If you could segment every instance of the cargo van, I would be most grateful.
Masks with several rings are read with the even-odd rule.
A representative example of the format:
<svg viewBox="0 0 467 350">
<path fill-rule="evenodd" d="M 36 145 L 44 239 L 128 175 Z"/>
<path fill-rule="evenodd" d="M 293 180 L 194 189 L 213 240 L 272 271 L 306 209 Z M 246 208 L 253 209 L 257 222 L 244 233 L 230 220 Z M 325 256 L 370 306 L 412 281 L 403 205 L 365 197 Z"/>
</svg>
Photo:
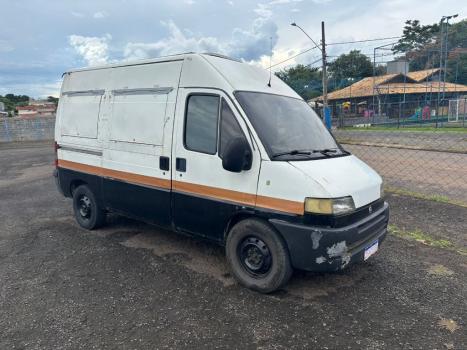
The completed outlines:
<svg viewBox="0 0 467 350">
<path fill-rule="evenodd" d="M 203 238 L 225 246 L 226 256 L 233 274 L 242 285 L 266 294 L 284 286 L 295 269 L 314 271 L 336 271 L 356 262 L 364 261 L 378 250 L 387 232 L 389 209 L 382 196 L 382 179 L 374 170 L 340 146 L 313 110 L 286 84 L 266 70 L 220 55 L 191 53 L 155 59 L 74 70 L 64 73 L 55 129 L 56 167 L 54 174 L 58 186 L 63 195 L 72 199 L 75 218 L 81 227 L 91 230 L 103 226 L 108 212 L 126 215 L 177 232 Z"/>
</svg>

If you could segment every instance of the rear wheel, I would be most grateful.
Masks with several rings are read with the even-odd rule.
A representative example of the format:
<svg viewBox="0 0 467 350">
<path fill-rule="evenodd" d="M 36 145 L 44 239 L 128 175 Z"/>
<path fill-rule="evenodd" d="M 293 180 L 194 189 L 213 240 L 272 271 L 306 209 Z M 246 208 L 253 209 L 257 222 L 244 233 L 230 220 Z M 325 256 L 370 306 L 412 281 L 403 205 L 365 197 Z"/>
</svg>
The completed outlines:
<svg viewBox="0 0 467 350">
<path fill-rule="evenodd" d="M 105 222 L 105 213 L 103 209 L 99 206 L 96 199 L 94 195 L 87 185 L 81 185 L 75 189 L 73 193 L 73 206 L 75 217 L 77 221 L 80 226 L 86 229 L 91 230 L 101 227 Z"/>
<path fill-rule="evenodd" d="M 234 275 L 239 282 L 249 288 L 264 293 L 269 293 L 278 289 L 287 283 L 293 271 L 290 261 L 288 250 L 284 241 L 274 229 L 264 222 L 256 219 L 247 219 L 240 222 L 233 227 L 229 233 L 226 244 L 226 255 Z"/>
</svg>

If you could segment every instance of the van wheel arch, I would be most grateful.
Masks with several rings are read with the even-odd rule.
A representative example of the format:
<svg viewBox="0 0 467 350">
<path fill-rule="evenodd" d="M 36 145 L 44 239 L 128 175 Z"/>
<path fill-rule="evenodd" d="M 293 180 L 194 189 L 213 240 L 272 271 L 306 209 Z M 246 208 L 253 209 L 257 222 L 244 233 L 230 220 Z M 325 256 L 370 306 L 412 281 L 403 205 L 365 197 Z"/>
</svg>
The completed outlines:
<svg viewBox="0 0 467 350">
<path fill-rule="evenodd" d="M 88 185 L 85 181 L 81 180 L 72 180 L 70 184 L 70 192 L 69 192 L 72 198 L 74 192 L 79 186 L 84 185 Z"/>
<path fill-rule="evenodd" d="M 237 212 L 230 218 L 228 222 L 224 231 L 224 241 L 223 239 L 224 245 L 225 245 L 228 236 L 231 230 L 235 225 L 241 221 L 248 219 L 254 218 L 256 217 L 253 213 L 249 212 Z"/>
<path fill-rule="evenodd" d="M 233 227 L 238 223 L 244 220 L 249 219 L 253 219 L 261 222 L 265 224 L 275 231 L 275 232 L 285 243 L 287 247 L 288 250 L 289 248 L 287 242 L 281 233 L 277 230 L 275 226 L 270 223 L 267 219 L 257 215 L 251 212 L 241 212 L 233 215 L 229 221 L 224 232 L 224 245 L 230 232 Z"/>
</svg>

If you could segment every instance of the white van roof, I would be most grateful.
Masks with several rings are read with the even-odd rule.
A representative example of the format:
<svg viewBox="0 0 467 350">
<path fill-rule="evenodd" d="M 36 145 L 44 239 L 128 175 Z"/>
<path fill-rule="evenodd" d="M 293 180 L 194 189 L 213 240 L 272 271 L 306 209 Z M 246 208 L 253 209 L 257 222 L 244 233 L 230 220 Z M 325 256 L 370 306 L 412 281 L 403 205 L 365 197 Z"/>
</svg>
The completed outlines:
<svg viewBox="0 0 467 350">
<path fill-rule="evenodd" d="M 182 73 L 180 79 L 180 87 L 194 87 L 215 88 L 230 92 L 237 91 L 249 91 L 270 93 L 302 99 L 299 95 L 286 84 L 273 74 L 271 76 L 271 86 L 268 86 L 270 75 L 269 71 L 264 69 L 223 55 L 211 53 L 198 54 L 196 53 L 185 53 L 181 54 L 129 62 L 125 62 L 92 67 L 76 69 L 65 72 L 65 74 L 69 74 L 77 72 L 98 70 L 121 67 L 176 61 L 184 61 Z"/>
</svg>

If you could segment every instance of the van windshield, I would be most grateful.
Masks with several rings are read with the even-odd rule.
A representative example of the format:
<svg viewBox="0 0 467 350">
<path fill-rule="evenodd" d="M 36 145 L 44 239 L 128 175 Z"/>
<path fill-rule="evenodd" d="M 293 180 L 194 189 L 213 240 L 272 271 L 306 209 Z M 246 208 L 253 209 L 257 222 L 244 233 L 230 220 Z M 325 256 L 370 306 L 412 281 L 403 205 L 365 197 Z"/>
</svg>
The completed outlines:
<svg viewBox="0 0 467 350">
<path fill-rule="evenodd" d="M 283 96 L 264 93 L 237 91 L 234 95 L 247 115 L 266 149 L 270 158 L 274 160 L 300 160 L 347 155 L 348 153 L 341 149 L 312 108 L 304 100 Z"/>
</svg>

